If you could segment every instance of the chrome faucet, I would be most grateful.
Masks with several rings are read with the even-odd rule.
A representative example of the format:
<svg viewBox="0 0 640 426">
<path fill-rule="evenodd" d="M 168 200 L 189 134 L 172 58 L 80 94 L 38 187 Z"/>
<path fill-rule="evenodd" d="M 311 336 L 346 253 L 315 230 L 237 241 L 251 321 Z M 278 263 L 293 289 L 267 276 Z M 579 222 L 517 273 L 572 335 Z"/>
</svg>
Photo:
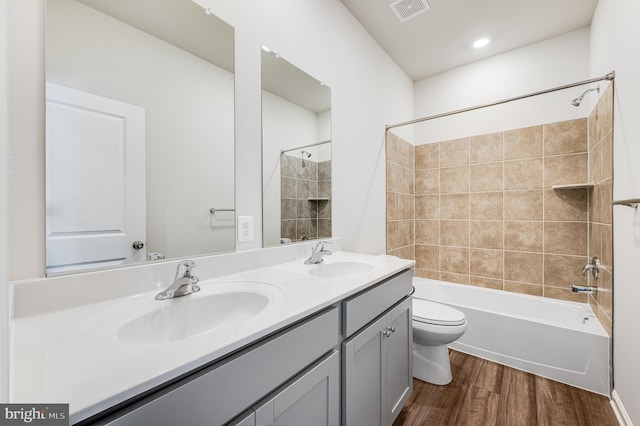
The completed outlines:
<svg viewBox="0 0 640 426">
<path fill-rule="evenodd" d="M 582 275 L 585 276 L 588 271 L 591 271 L 592 275 L 595 279 L 597 279 L 600 271 L 601 269 L 601 264 L 598 258 L 594 256 L 591 261 L 591 263 L 587 263 L 582 269 Z"/>
<path fill-rule="evenodd" d="M 186 260 L 178 264 L 174 281 L 168 288 L 156 295 L 155 300 L 161 300 L 170 299 L 187 295 L 199 291 L 200 287 L 196 284 L 199 282 L 199 278 L 191 274 L 192 269 L 196 266 L 195 262 L 190 260 Z M 184 272 L 180 272 L 184 266 Z"/>
<path fill-rule="evenodd" d="M 313 264 L 319 264 L 323 262 L 323 256 L 330 255 L 333 253 L 329 250 L 326 250 L 324 246 L 326 244 L 331 244 L 327 241 L 320 241 L 313 247 L 311 255 L 304 263 L 308 265 Z"/>
</svg>

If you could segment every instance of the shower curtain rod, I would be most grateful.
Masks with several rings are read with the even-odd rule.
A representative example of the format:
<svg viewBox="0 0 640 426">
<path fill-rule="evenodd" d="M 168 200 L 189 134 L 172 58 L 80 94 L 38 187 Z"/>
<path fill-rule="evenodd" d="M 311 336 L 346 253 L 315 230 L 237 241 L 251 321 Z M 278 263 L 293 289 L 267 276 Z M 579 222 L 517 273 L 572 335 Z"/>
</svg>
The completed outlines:
<svg viewBox="0 0 640 426">
<path fill-rule="evenodd" d="M 288 152 L 300 149 L 316 146 L 324 144 L 331 142 L 331 140 L 325 140 L 327 141 L 323 141 L 307 145 L 297 147 L 284 150 L 281 150 L 280 154 L 282 155 L 283 154 L 286 152 Z"/>
<path fill-rule="evenodd" d="M 615 71 L 611 71 L 611 72 L 602 77 L 590 79 L 553 88 L 528 94 L 498 101 L 448 112 L 420 118 L 408 121 L 385 126 L 385 132 L 393 128 L 394 128 L 426 121 L 475 110 L 498 105 L 539 95 L 553 92 L 604 80 L 614 80 L 615 76 Z"/>
</svg>

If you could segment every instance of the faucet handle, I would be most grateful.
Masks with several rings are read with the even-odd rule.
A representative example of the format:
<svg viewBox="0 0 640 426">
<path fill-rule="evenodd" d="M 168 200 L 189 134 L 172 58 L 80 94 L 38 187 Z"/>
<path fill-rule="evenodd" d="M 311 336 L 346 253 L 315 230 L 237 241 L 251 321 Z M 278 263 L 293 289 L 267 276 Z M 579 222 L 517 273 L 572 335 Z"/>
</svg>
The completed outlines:
<svg viewBox="0 0 640 426">
<path fill-rule="evenodd" d="M 330 241 L 324 240 L 320 240 L 322 241 L 319 241 L 317 246 L 321 252 L 322 251 L 324 250 L 325 243 L 326 245 L 330 245 L 333 243 Z"/>
<path fill-rule="evenodd" d="M 186 260 L 181 262 L 180 262 L 177 267 L 176 274 L 174 281 L 179 278 L 184 277 L 191 277 L 191 273 L 192 269 L 196 266 L 195 262 L 191 260 Z M 184 271 L 182 274 L 180 273 L 182 268 L 183 267 L 184 267 Z"/>
<path fill-rule="evenodd" d="M 332 241 L 320 240 L 312 247 L 312 252 L 311 250 L 312 255 L 316 255 L 325 251 L 325 244 L 332 244 Z"/>
</svg>

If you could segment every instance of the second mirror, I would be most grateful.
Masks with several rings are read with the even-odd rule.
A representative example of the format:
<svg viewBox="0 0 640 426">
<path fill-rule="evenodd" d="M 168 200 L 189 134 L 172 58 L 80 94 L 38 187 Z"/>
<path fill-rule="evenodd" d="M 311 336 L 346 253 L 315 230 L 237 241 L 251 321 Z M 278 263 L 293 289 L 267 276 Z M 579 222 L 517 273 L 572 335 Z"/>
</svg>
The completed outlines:
<svg viewBox="0 0 640 426">
<path fill-rule="evenodd" d="M 282 58 L 275 52 L 263 46 L 262 59 L 262 133 L 263 155 L 263 241 L 265 247 L 300 241 L 331 237 L 331 93 L 328 87 Z"/>
</svg>

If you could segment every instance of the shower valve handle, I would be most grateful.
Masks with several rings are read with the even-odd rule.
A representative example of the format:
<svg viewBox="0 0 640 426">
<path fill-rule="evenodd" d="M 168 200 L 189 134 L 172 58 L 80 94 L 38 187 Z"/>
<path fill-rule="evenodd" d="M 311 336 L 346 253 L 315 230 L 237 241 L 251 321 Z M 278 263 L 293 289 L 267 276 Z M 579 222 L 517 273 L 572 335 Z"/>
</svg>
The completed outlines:
<svg viewBox="0 0 640 426">
<path fill-rule="evenodd" d="M 598 258 L 594 256 L 591 261 L 591 263 L 587 263 L 583 268 L 582 271 L 582 275 L 585 276 L 588 271 L 591 271 L 592 275 L 593 275 L 594 279 L 597 279 L 599 274 L 602 267 L 600 262 Z"/>
</svg>

